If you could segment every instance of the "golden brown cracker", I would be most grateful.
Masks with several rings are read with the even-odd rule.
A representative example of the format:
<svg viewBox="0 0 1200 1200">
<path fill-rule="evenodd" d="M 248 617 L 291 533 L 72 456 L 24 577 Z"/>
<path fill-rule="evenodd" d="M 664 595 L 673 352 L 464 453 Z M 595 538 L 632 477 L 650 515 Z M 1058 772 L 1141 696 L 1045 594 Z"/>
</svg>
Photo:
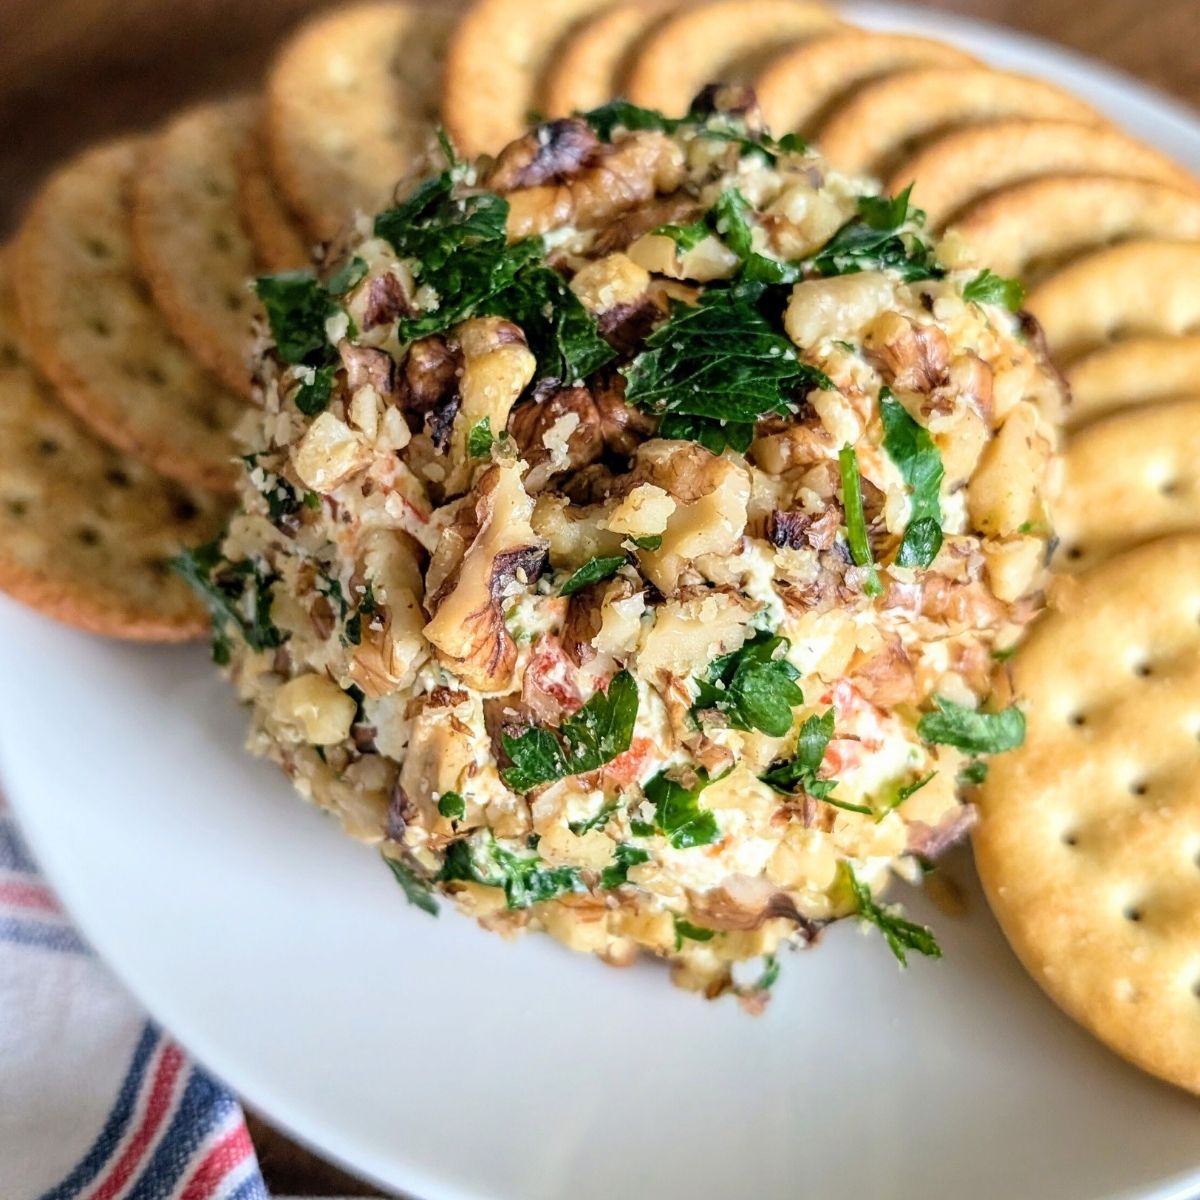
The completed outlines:
<svg viewBox="0 0 1200 1200">
<path fill-rule="evenodd" d="M 1030 293 L 1026 306 L 1040 321 L 1049 346 L 1060 366 L 1085 354 L 1135 335 L 1200 335 L 1200 245 L 1148 240 L 1129 242 L 1090 254 L 1054 274 Z"/>
<path fill-rule="evenodd" d="M 41 189 L 20 228 L 14 253 L 13 275 L 28 351 L 65 401 L 95 432 L 116 446 L 180 481 L 231 490 L 235 479 L 232 427 L 244 411 L 244 403 L 204 371 L 176 338 L 155 305 L 135 262 L 130 228 L 132 194 L 145 143 L 138 139 L 123 139 L 91 149 L 60 168 Z"/>
<path fill-rule="evenodd" d="M 695 95 L 708 83 L 749 81 L 770 56 L 795 43 L 842 26 L 834 11 L 822 5 L 793 0 L 714 0 L 683 9 L 653 28 L 633 59 L 627 82 L 627 93 L 632 102 L 676 116 L 686 111 Z"/>
<path fill-rule="evenodd" d="M 1200 532 L 1200 399 L 1182 399 L 1110 415 L 1077 432 L 1068 443 L 1063 462 L 1063 487 L 1055 508 L 1055 529 L 1061 540 L 1055 565 L 1072 573 L 1087 570 L 1122 551 L 1169 533 Z"/>
<path fill-rule="evenodd" d="M 214 494 L 165 479 L 145 465 L 95 439 L 35 373 L 21 345 L 7 267 L 0 264 L 0 589 L 48 616 L 89 631 L 116 637 L 169 642 L 202 635 L 209 625 L 204 610 L 184 584 L 168 571 L 167 560 L 183 548 L 209 540 L 222 527 L 228 502 Z"/>
<path fill-rule="evenodd" d="M 993 910 L 1015 951 L 1032 976 L 1066 1012 L 1121 1055 L 1145 1070 L 1194 1092 L 1200 1089 L 1200 538 L 1188 534 L 1156 542 L 1113 559 L 1084 577 L 1067 607 L 1043 617 L 1012 661 L 1013 687 L 1027 711 L 1028 731 L 1024 748 L 995 758 L 980 798 L 982 818 L 973 836 L 978 868 Z"/>
<path fill-rule="evenodd" d="M 571 32 L 548 64 L 539 89 L 540 101 L 537 106 L 549 117 L 560 117 L 596 108 L 622 93 L 630 61 L 648 30 L 678 5 L 674 0 L 650 0 L 646 3 L 637 2 L 623 3 L 601 11 Z"/>
<path fill-rule="evenodd" d="M 1035 280 L 1091 249 L 1138 238 L 1200 240 L 1200 194 L 1155 182 L 1102 175 L 1066 175 L 1041 178 L 1007 187 L 971 206 L 952 228 L 970 245 L 979 262 L 1001 274 Z"/>
<path fill-rule="evenodd" d="M 523 0 L 472 0 L 449 41 L 442 87 L 441 117 L 454 143 L 463 154 L 495 153 L 524 132 L 539 106 L 538 84 L 564 38 L 574 26 L 597 13 L 597 0 L 541 0 L 536 5 Z"/>
<path fill-rule="evenodd" d="M 255 272 L 254 249 L 239 220 L 236 177 L 238 155 L 252 134 L 257 104 L 248 98 L 202 105 L 178 116 L 149 143 L 134 191 L 133 236 L 137 260 L 159 307 L 178 336 L 207 369 L 231 389 L 250 396 L 249 350 L 255 316 L 261 311 L 248 283 Z"/>
<path fill-rule="evenodd" d="M 1099 174 L 1157 181 L 1200 193 L 1200 181 L 1160 152 L 1108 126 L 1082 126 L 1074 122 L 1014 119 L 972 126 L 954 131 L 926 145 L 893 172 L 886 189 L 894 195 L 913 183 L 913 202 L 926 211 L 930 228 L 941 229 L 970 205 L 1000 189 L 1048 175 Z"/>
<path fill-rule="evenodd" d="M 308 233 L 318 240 L 330 239 L 359 212 L 372 213 L 388 203 L 398 182 L 423 161 L 433 143 L 442 63 L 456 12 L 449 6 L 387 2 L 335 9 L 313 18 L 280 50 L 267 78 L 265 128 L 270 172 Z"/>
<path fill-rule="evenodd" d="M 1134 337 L 1098 349 L 1072 364 L 1066 373 L 1072 396 L 1067 423 L 1069 428 L 1076 428 L 1112 412 L 1165 400 L 1200 395 L 1200 335 L 1177 337 Z"/>
<path fill-rule="evenodd" d="M 971 66 L 979 61 L 965 51 L 935 40 L 909 35 L 845 29 L 810 39 L 771 58 L 755 77 L 754 86 L 768 126 L 777 133 L 796 132 L 811 138 L 835 107 L 846 102 L 858 87 L 899 71 L 924 66 Z"/>
<path fill-rule="evenodd" d="M 242 224 L 254 247 L 257 266 L 267 271 L 279 271 L 301 268 L 309 264 L 311 256 L 309 241 L 287 208 L 276 184 L 269 174 L 260 121 L 252 136 L 242 144 L 237 161 L 237 181 L 239 212 Z"/>
<path fill-rule="evenodd" d="M 1103 123 L 1098 113 L 1081 100 L 1044 81 L 984 67 L 926 67 L 899 72 L 860 88 L 822 124 L 815 134 L 815 142 L 837 168 L 849 173 L 888 177 L 897 166 L 923 144 L 956 128 L 1006 118 L 1064 119 L 1090 125 Z"/>
</svg>

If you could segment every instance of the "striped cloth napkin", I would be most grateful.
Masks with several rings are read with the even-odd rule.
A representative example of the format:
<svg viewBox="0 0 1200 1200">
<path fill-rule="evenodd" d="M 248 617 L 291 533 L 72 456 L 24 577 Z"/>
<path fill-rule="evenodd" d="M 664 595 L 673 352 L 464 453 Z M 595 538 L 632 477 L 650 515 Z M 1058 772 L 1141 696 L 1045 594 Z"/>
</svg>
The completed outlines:
<svg viewBox="0 0 1200 1200">
<path fill-rule="evenodd" d="M 9 1200 L 264 1200 L 268 1196 L 240 1106 L 230 1093 L 196 1065 L 135 1004 L 81 940 L 38 871 L 0 797 L 0 1199 Z"/>
</svg>

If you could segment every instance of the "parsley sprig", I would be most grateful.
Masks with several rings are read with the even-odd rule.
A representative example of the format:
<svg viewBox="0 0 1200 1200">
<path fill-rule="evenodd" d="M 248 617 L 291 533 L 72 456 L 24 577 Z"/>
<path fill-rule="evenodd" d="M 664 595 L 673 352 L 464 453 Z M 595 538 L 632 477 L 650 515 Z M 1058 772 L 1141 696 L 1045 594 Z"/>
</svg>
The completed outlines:
<svg viewBox="0 0 1200 1200">
<path fill-rule="evenodd" d="M 692 712 L 714 708 L 723 714 L 734 729 L 758 730 L 771 736 L 782 737 L 790 730 L 793 719 L 793 707 L 803 703 L 803 693 L 795 682 L 800 672 L 783 657 L 790 644 L 787 639 L 761 631 L 737 650 L 714 659 L 698 682 Z"/>
<path fill-rule="evenodd" d="M 662 773 L 649 780 L 644 789 L 646 798 L 656 809 L 654 826 L 647 828 L 639 824 L 633 827 L 634 833 L 644 837 L 657 832 L 665 837 L 674 849 L 687 849 L 713 843 L 721 837 L 714 813 L 700 804 L 701 793 L 715 781 L 702 768 L 696 771 L 696 782 L 690 787 Z"/>
<path fill-rule="evenodd" d="M 856 451 L 847 443 L 839 453 L 839 466 L 847 528 L 847 539 L 853 561 L 858 566 L 867 570 L 863 591 L 869 596 L 876 597 L 882 595 L 884 590 L 878 576 L 865 517 Z"/>
<path fill-rule="evenodd" d="M 824 276 L 883 270 L 895 270 L 905 282 L 942 277 L 946 272 L 936 261 L 929 243 L 913 229 L 924 223 L 924 213 L 909 204 L 911 185 L 895 197 L 859 197 L 857 216 L 841 228 L 809 262 L 812 269 Z"/>
<path fill-rule="evenodd" d="M 960 704 L 939 695 L 935 699 L 936 711 L 922 715 L 918 725 L 918 733 L 927 743 L 952 745 L 973 755 L 999 753 L 1017 748 L 1023 744 L 1026 730 L 1025 715 L 1014 704 L 995 713 L 980 711 Z"/>
<path fill-rule="evenodd" d="M 943 538 L 941 522 L 940 493 L 944 470 L 940 453 L 928 431 L 918 424 L 887 387 L 880 390 L 879 400 L 884 434 L 884 447 L 911 491 L 910 502 L 911 514 L 895 559 L 901 567 L 928 567 L 939 552 Z"/>
<path fill-rule="evenodd" d="M 849 892 L 859 916 L 879 929 L 892 952 L 902 967 L 907 966 L 907 951 L 915 951 L 928 957 L 941 958 L 942 952 L 931 930 L 927 927 L 908 920 L 900 915 L 897 906 L 883 906 L 875 901 L 868 885 L 859 879 L 850 863 L 844 860 L 839 865 L 840 882 Z"/>
<path fill-rule="evenodd" d="M 503 889 L 508 909 L 523 909 L 568 893 L 587 891 L 578 867 L 550 867 L 539 856 L 518 854 L 503 848 L 489 832 L 452 843 L 447 850 L 442 868 L 437 878 L 442 882 L 461 880 Z"/>
<path fill-rule="evenodd" d="M 758 778 L 776 791 L 786 795 L 802 793 L 847 811 L 868 815 L 872 814 L 872 808 L 839 799 L 832 794 L 839 782 L 835 779 L 819 777 L 819 772 L 834 732 L 835 714 L 833 708 L 820 715 L 810 715 L 802 724 L 792 758 L 774 764 Z"/>
</svg>

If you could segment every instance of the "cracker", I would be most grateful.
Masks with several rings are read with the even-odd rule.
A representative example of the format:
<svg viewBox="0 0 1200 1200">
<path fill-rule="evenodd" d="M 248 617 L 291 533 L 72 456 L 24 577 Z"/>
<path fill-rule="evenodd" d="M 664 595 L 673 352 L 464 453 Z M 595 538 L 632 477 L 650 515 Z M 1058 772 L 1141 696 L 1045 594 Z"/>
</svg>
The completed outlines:
<svg viewBox="0 0 1200 1200">
<path fill-rule="evenodd" d="M 1087 570 L 1129 548 L 1170 533 L 1200 532 L 1200 399 L 1184 399 L 1111 415 L 1079 431 L 1070 439 L 1064 456 L 1062 493 L 1055 506 L 1055 532 L 1061 538 L 1056 565 L 1073 573 Z"/>
<path fill-rule="evenodd" d="M 627 91 L 633 102 L 671 114 L 682 114 L 703 86 L 715 82 L 742 82 L 751 80 L 769 57 L 794 43 L 842 26 L 833 11 L 821 5 L 794 0 L 718 0 L 684 9 L 656 26 L 645 40 L 630 68 Z"/>
<path fill-rule="evenodd" d="M 1036 625 L 1012 662 L 1014 687 L 1027 709 L 1028 731 L 1024 748 L 995 758 L 980 798 L 982 818 L 973 836 L 979 872 L 997 920 L 1029 973 L 1066 1012 L 1118 1053 L 1145 1070 L 1194 1092 L 1200 1091 L 1200 571 L 1200 536 L 1169 538 L 1112 560 L 1083 579 L 1068 610 L 1048 614 Z"/>
<path fill-rule="evenodd" d="M 970 245 L 979 262 L 1003 275 L 1035 280 L 1088 250 L 1118 242 L 1147 237 L 1186 240 L 1200 239 L 1200 193 L 1184 191 L 1161 183 L 1102 175 L 1065 175 L 1037 179 L 1006 188 L 970 207 L 953 227 Z"/>
<path fill-rule="evenodd" d="M 246 407 L 197 364 L 160 315 L 136 266 L 130 232 L 132 192 L 144 145 L 141 139 L 122 139 L 87 151 L 61 168 L 46 182 L 26 216 L 15 246 L 14 281 L 29 353 L 66 402 L 91 428 L 107 441 L 180 481 L 231 490 L 235 480 L 232 428 Z"/>
<path fill-rule="evenodd" d="M 472 0 L 453 34 L 447 50 L 442 95 L 442 120 L 455 143 L 463 154 L 495 153 L 524 132 L 541 102 L 536 88 L 558 47 L 574 26 L 595 14 L 597 0 L 541 0 L 536 5 L 523 0 Z"/>
<path fill-rule="evenodd" d="M 257 127 L 242 145 L 237 158 L 237 184 L 239 211 L 241 222 L 253 244 L 257 266 L 267 271 L 282 271 L 307 266 L 312 253 L 307 238 L 290 212 L 267 168 L 265 147 L 261 127 Z"/>
<path fill-rule="evenodd" d="M 240 225 L 236 178 L 237 156 L 252 133 L 256 107 L 253 100 L 240 99 L 199 106 L 174 119 L 148 146 L 134 192 L 133 231 L 135 254 L 161 311 L 184 344 L 226 386 L 249 397 L 251 388 L 248 360 L 254 317 L 262 311 L 248 285 L 256 270 L 253 245 Z"/>
<path fill-rule="evenodd" d="M 422 162 L 433 142 L 442 61 L 455 14 L 446 6 L 386 2 L 332 10 L 311 20 L 283 47 L 267 78 L 265 126 L 270 172 L 308 233 L 317 240 L 329 240 L 359 212 L 372 213 L 389 203 L 395 184 Z"/>
<path fill-rule="evenodd" d="M 593 109 L 622 93 L 631 58 L 651 26 L 676 7 L 675 0 L 650 0 L 646 3 L 635 2 L 623 3 L 602 11 L 570 33 L 548 65 L 540 86 L 540 108 L 548 117 L 559 117 Z"/>
<path fill-rule="evenodd" d="M 94 438 L 36 375 L 21 346 L 7 266 L 0 263 L 0 589 L 46 615 L 82 629 L 110 636 L 168 642 L 203 635 L 208 625 L 206 614 L 187 587 L 167 570 L 166 560 L 185 546 L 210 540 L 224 524 L 226 502 L 212 493 L 175 483 Z"/>
<path fill-rule="evenodd" d="M 779 134 L 789 130 L 811 138 L 835 107 L 845 103 L 858 87 L 899 71 L 924 66 L 970 66 L 979 61 L 965 51 L 931 39 L 908 35 L 848 29 L 821 36 L 785 51 L 770 60 L 756 76 L 754 86 L 768 126 Z"/>
<path fill-rule="evenodd" d="M 1005 118 L 1032 118 L 1065 120 L 1088 124 L 1103 124 L 1101 116 L 1081 100 L 1044 81 L 984 67 L 928 67 L 899 72 L 862 87 L 819 128 L 814 139 L 834 166 L 845 172 L 886 177 L 919 146 L 954 129 Z"/>
<path fill-rule="evenodd" d="M 919 150 L 893 173 L 886 187 L 893 195 L 913 183 L 913 202 L 926 211 L 930 228 L 941 229 L 968 207 L 994 191 L 1043 176 L 1091 173 L 1157 181 L 1200 193 L 1200 181 L 1156 150 L 1107 126 L 1084 127 L 1072 122 L 1015 119 L 968 127 L 948 134 Z"/>
<path fill-rule="evenodd" d="M 1056 273 L 1030 293 L 1026 306 L 1041 322 L 1050 348 L 1060 366 L 1101 347 L 1137 335 L 1171 335 L 1200 334 L 1200 245 L 1146 240 L 1130 242 L 1091 254 Z"/>
<path fill-rule="evenodd" d="M 1074 428 L 1114 411 L 1186 396 L 1200 396 L 1200 336 L 1176 337 L 1133 337 L 1096 350 L 1074 363 L 1066 374 L 1073 398 L 1067 415 L 1069 427 Z"/>
</svg>

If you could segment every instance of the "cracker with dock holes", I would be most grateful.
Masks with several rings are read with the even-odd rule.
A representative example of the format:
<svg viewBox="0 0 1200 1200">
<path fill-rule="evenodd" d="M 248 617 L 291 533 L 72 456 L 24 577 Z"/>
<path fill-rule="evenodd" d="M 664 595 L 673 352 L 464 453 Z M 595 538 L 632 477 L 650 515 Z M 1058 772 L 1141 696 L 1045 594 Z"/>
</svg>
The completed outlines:
<svg viewBox="0 0 1200 1200">
<path fill-rule="evenodd" d="M 1060 366 L 1072 363 L 1081 356 L 1136 336 L 1174 336 L 1200 334 L 1200 244 L 1144 240 L 1130 242 L 1092 253 L 1055 273 L 1031 292 L 1025 305 L 1041 323 L 1048 345 Z"/>
<path fill-rule="evenodd" d="M 1148 237 L 1186 241 L 1200 239 L 1200 194 L 1156 182 L 1103 175 L 1063 175 L 1037 179 L 1005 188 L 973 205 L 952 226 L 969 244 L 980 263 L 1005 276 L 1018 276 L 1034 281 L 1086 251 L 1119 242 Z"/>
<path fill-rule="evenodd" d="M 1043 80 L 982 67 L 925 67 L 899 72 L 861 87 L 820 126 L 815 135 L 816 144 L 837 168 L 848 173 L 887 177 L 922 144 L 953 129 L 1004 118 L 1035 118 L 1065 120 L 1091 125 L 1104 123 L 1100 115 L 1085 102 Z"/>
<path fill-rule="evenodd" d="M 239 152 L 237 162 L 237 193 L 241 222 L 252 242 L 257 265 L 269 273 L 304 267 L 309 263 L 311 255 L 308 239 L 288 209 L 267 167 L 260 117 L 252 136 L 245 140 Z"/>
<path fill-rule="evenodd" d="M 794 131 L 810 139 L 835 107 L 845 103 L 859 87 L 902 70 L 925 66 L 970 66 L 979 61 L 965 51 L 935 40 L 909 35 L 846 29 L 813 38 L 770 59 L 755 78 L 754 85 L 767 125 L 777 134 Z"/>
<path fill-rule="evenodd" d="M 180 481 L 232 491 L 236 448 L 230 431 L 245 409 L 244 402 L 202 369 L 171 329 L 155 304 L 135 261 L 131 233 L 133 190 L 146 146 L 143 139 L 125 138 L 86 151 L 60 168 L 39 191 L 19 230 L 11 266 L 27 348 L 39 370 L 50 379 L 66 404 L 99 435 L 116 446 Z"/>
<path fill-rule="evenodd" d="M 959 129 L 931 142 L 895 170 L 887 184 L 887 191 L 897 193 L 913 183 L 913 202 L 926 212 L 930 228 L 941 229 L 969 206 L 998 190 L 1048 175 L 1099 174 L 1156 181 L 1200 193 L 1200 181 L 1158 151 L 1108 126 L 1084 127 L 1069 121 L 1012 119 Z"/>
<path fill-rule="evenodd" d="M 360 211 L 372 214 L 387 205 L 398 182 L 421 164 L 434 144 L 441 68 L 456 13 L 449 6 L 387 2 L 332 9 L 313 18 L 280 50 L 267 78 L 265 129 L 270 171 L 309 235 L 318 240 L 329 240 Z"/>
<path fill-rule="evenodd" d="M 716 0 L 682 9 L 652 29 L 633 60 L 627 82 L 627 94 L 633 102 L 674 116 L 684 113 L 697 93 L 710 83 L 739 83 L 749 81 L 771 55 L 794 43 L 843 26 L 833 9 L 797 0 L 754 0 L 754 4 L 735 0 Z"/>
<path fill-rule="evenodd" d="M 227 502 L 213 493 L 175 483 L 95 438 L 36 374 L 21 345 L 7 259 L 0 264 L 0 589 L 40 612 L 72 626 L 109 636 L 150 641 L 175 641 L 203 635 L 209 626 L 206 613 L 187 587 L 170 573 L 166 561 L 185 547 L 210 540 L 224 524 Z"/>
<path fill-rule="evenodd" d="M 1067 413 L 1068 428 L 1077 428 L 1108 413 L 1165 400 L 1188 397 L 1200 398 L 1200 336 L 1160 337 L 1149 336 L 1131 338 L 1099 349 L 1076 361 L 1065 374 L 1073 397 Z"/>
<path fill-rule="evenodd" d="M 175 118 L 149 143 L 134 193 L 133 230 L 135 253 L 160 309 L 184 344 L 228 388 L 250 396 L 248 359 L 255 315 L 262 311 L 248 283 L 255 272 L 254 248 L 240 224 L 236 182 L 238 154 L 252 134 L 257 108 L 255 101 L 245 98 L 202 105 Z"/>
<path fill-rule="evenodd" d="M 976 860 L 991 906 L 1019 958 L 1036 981 L 1068 1014 L 1124 1058 L 1171 1083 L 1200 1093 L 1200 536 L 1186 535 L 1160 541 L 1112 559 L 1084 577 L 1065 608 L 1043 616 L 1011 662 L 1013 687 L 1028 715 L 1024 747 L 994 760 L 979 799 L 981 819 L 974 835 Z"/>
</svg>

